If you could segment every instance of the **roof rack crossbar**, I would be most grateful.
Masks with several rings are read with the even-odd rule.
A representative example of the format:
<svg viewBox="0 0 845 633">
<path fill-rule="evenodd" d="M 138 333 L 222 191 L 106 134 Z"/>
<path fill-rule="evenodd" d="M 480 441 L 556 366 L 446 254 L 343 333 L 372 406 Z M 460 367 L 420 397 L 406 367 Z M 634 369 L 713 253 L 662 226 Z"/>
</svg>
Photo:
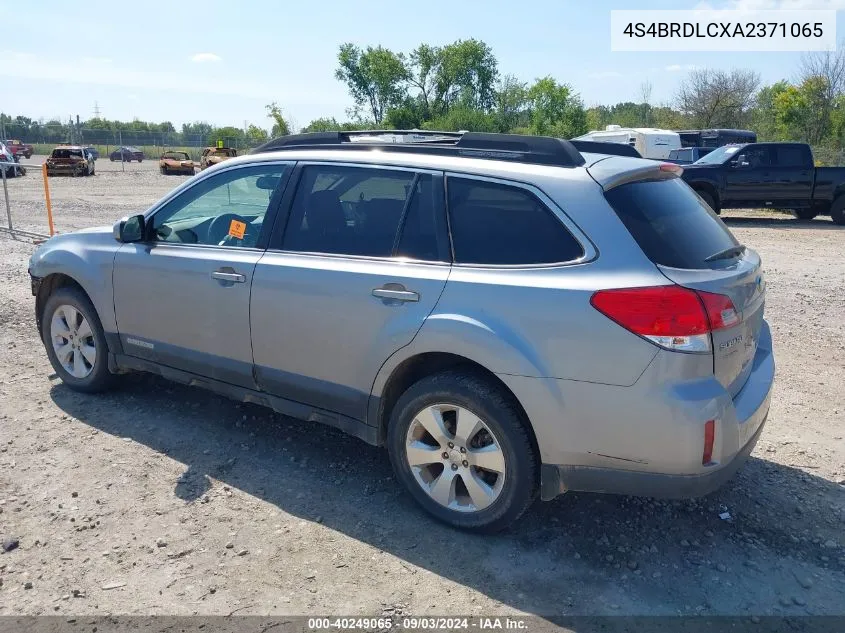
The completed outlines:
<svg viewBox="0 0 845 633">
<path fill-rule="evenodd" d="M 548 137 L 508 134 L 406 130 L 393 130 L 381 131 L 363 130 L 347 132 L 326 132 L 291 135 L 274 139 L 255 149 L 253 153 L 320 147 L 327 149 L 360 150 L 373 149 L 411 153 L 448 155 L 499 160 L 515 160 L 523 162 L 564 167 L 573 167 L 583 165 L 585 160 L 569 140 Z M 355 141 L 353 137 L 365 137 L 378 135 L 415 136 L 427 136 L 419 141 L 385 142 L 367 140 Z"/>
</svg>

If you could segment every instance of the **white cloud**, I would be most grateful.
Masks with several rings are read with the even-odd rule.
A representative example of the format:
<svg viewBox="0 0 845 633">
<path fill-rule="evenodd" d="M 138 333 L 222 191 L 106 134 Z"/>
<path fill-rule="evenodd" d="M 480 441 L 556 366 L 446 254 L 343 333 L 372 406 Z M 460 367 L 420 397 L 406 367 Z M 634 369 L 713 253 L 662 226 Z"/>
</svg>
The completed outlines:
<svg viewBox="0 0 845 633">
<path fill-rule="evenodd" d="M 221 61 L 221 57 L 214 53 L 206 52 L 194 54 L 191 58 L 192 61 L 197 63 L 212 62 L 216 62 Z"/>
<path fill-rule="evenodd" d="M 698 67 L 693 64 L 688 64 L 684 65 L 680 64 L 673 64 L 665 67 L 664 70 L 670 72 L 676 72 L 694 70 Z"/>
<path fill-rule="evenodd" d="M 208 81 L 172 71 L 152 71 L 135 69 L 116 63 L 103 63 L 97 60 L 86 60 L 81 58 L 77 60 L 49 58 L 45 56 L 8 50 L 0 50 L 0 58 L 13 62 L 0 64 L 0 77 L 106 86 L 127 88 L 129 93 L 141 96 L 144 90 L 169 91 L 178 93 L 227 95 L 270 100 L 274 95 L 268 84 L 233 76 L 220 81 Z M 296 97 L 285 102 L 291 107 L 299 103 L 322 103 L 326 97 L 319 93 L 303 90 L 296 93 Z"/>
</svg>

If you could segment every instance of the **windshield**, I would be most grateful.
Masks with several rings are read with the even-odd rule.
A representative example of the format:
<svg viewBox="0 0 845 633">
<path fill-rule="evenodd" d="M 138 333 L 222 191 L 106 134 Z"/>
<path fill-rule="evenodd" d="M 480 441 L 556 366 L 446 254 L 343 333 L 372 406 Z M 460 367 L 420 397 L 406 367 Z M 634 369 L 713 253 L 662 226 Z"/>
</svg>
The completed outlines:
<svg viewBox="0 0 845 633">
<path fill-rule="evenodd" d="M 190 159 L 187 153 L 179 152 L 167 152 L 163 155 L 165 159 L 184 160 Z"/>
<path fill-rule="evenodd" d="M 744 145 L 733 145 L 731 146 L 724 146 L 710 152 L 705 156 L 696 161 L 694 164 L 722 164 L 738 152 Z"/>
<path fill-rule="evenodd" d="M 82 151 L 78 149 L 54 149 L 52 153 L 52 158 L 61 158 L 82 157 Z"/>
</svg>

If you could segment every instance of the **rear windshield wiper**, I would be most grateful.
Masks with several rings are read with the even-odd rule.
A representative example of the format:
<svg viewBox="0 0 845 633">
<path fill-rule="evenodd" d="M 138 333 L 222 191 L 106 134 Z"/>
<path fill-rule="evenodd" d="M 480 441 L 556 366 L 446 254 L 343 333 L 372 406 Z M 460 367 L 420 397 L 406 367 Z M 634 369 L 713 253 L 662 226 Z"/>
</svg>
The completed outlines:
<svg viewBox="0 0 845 633">
<path fill-rule="evenodd" d="M 705 262 L 710 262 L 740 256 L 745 252 L 747 246 L 741 245 L 732 246 L 709 256 L 704 259 Z"/>
</svg>

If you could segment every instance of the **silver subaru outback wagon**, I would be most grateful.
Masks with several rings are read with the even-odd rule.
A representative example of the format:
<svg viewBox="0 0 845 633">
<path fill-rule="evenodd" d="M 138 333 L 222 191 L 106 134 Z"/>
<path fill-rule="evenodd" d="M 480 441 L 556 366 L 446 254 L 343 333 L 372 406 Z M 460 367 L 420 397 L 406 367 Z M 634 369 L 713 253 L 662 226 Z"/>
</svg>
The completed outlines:
<svg viewBox="0 0 845 633">
<path fill-rule="evenodd" d="M 385 446 L 399 480 L 427 512 L 457 527 L 488 531 L 502 529 L 520 516 L 538 495 L 547 500 L 569 490 L 684 498 L 708 493 L 731 477 L 756 445 L 769 409 L 774 370 L 770 330 L 764 318 L 765 284 L 758 254 L 740 244 L 710 208 L 679 178 L 679 166 L 612 154 L 580 153 L 573 143 L 553 138 L 465 133 L 414 133 L 413 141 L 381 143 L 368 132 L 301 135 L 274 140 L 252 155 L 232 159 L 189 180 L 144 213 L 104 227 L 54 237 L 36 250 L 29 265 L 39 330 L 52 366 L 68 387 L 88 393 L 106 389 L 120 373 L 138 369 L 345 430 L 369 443 Z"/>
</svg>

